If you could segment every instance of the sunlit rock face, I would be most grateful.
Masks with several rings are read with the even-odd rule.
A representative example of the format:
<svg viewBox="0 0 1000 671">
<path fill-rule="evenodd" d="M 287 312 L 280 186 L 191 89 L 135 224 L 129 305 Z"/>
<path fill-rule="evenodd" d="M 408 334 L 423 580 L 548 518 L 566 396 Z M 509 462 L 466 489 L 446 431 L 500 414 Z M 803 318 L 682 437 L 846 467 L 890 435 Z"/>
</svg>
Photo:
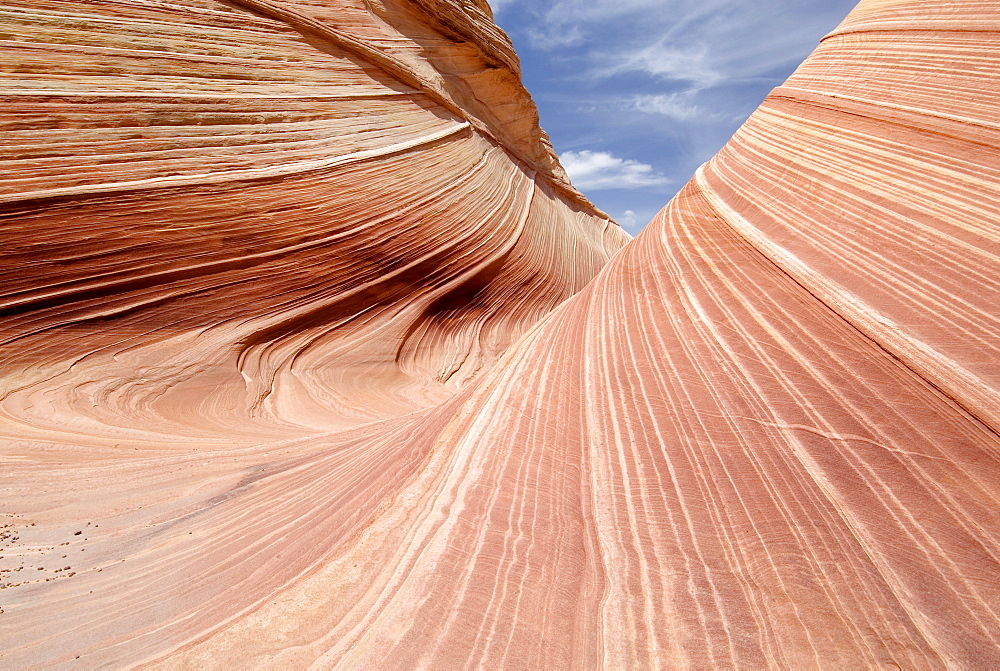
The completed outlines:
<svg viewBox="0 0 1000 671">
<path fill-rule="evenodd" d="M 452 1 L 192 2 L 22 2 L 4 9 L 3 255 L 3 521 L 0 665 L 319 668 L 994 667 L 1000 665 L 1000 351 L 1000 206 L 1000 115 L 998 2 L 864 1 L 640 235 L 597 272 L 627 237 L 567 186 L 517 80 L 515 59 L 483 3 Z"/>
<path fill-rule="evenodd" d="M 542 138 L 533 104 L 519 83 L 511 47 L 481 8 L 444 5 L 438 14 L 418 3 L 367 7 L 363 2 L 282 3 L 196 1 L 179 3 L 27 2 L 5 10 L 4 137 L 2 212 L 4 236 L 2 355 L 6 416 L 24 438 L 162 441 L 276 437 L 340 428 L 411 412 L 443 401 L 490 363 L 527 327 L 582 287 L 628 237 L 567 185 Z"/>
</svg>

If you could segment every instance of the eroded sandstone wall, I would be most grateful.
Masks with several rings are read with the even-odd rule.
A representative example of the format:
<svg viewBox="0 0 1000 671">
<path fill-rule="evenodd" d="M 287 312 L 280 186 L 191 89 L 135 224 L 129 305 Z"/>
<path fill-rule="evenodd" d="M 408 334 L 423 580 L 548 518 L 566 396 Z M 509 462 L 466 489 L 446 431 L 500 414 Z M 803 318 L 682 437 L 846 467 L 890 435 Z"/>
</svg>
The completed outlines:
<svg viewBox="0 0 1000 671">
<path fill-rule="evenodd" d="M 40 255 L 9 275 L 36 304 L 13 321 L 4 412 L 9 432 L 0 491 L 10 512 L 5 561 L 25 564 L 3 595 L 4 664 L 296 668 L 539 668 L 760 667 L 991 668 L 1000 664 L 1000 440 L 996 412 L 999 304 L 1000 29 L 996 2 L 865 0 L 646 229 L 587 283 L 578 258 L 598 267 L 622 235 L 584 212 L 528 150 L 497 147 L 505 122 L 459 108 L 466 80 L 418 94 L 363 60 L 275 21 L 273 6 L 319 17 L 365 16 L 361 4 L 270 3 L 258 13 L 191 3 L 203 16 L 279 33 L 281 52 L 290 42 L 376 94 L 341 116 L 358 129 L 294 149 L 299 161 L 329 161 L 324 143 L 366 143 L 350 161 L 270 181 L 205 182 L 214 173 L 124 159 L 119 170 L 179 169 L 147 177 L 196 181 L 133 193 L 73 191 L 19 212 L 10 230 Z M 221 268 L 229 280 L 201 287 L 178 258 L 245 259 L 268 234 L 303 251 L 252 276 L 243 266 Z M 480 51 L 513 71 L 513 58 L 490 47 L 483 4 L 435 3 L 472 18 L 397 29 L 418 44 L 432 28 L 452 41 L 482 32 Z M 219 237 L 216 246 L 194 243 L 192 226 L 213 227 L 221 215 L 257 224 L 250 239 Z M 360 294 L 375 310 L 337 321 L 340 286 L 367 287 L 374 276 L 386 293 Z M 88 256 L 79 250 L 88 230 L 102 241 L 145 229 L 162 236 Z M 437 352 L 498 352 L 524 328 L 527 333 L 480 375 Z M 165 279 L 109 292 L 85 283 L 98 267 L 106 284 L 143 268 Z M 346 208 L 365 217 L 333 242 L 307 236 Z M 440 261 L 432 273 L 385 272 L 401 249 Z M 32 190 L 90 188 L 87 176 L 55 169 Z M 375 415 L 423 402 L 424 410 L 346 429 L 337 417 Z M 350 347 L 378 348 L 396 342 L 394 363 L 372 354 L 335 373 Z M 239 151 L 232 169 L 276 169 L 267 152 Z M 421 16 L 431 2 L 378 7 L 368 17 Z M 385 151 L 385 135 L 399 143 L 404 109 L 414 146 Z M 416 53 L 395 39 L 383 47 L 404 63 Z M 319 89 L 320 67 L 310 65 L 301 85 Z M 346 35 L 388 30 L 358 19 Z M 529 328 L 547 308 L 583 284 L 584 289 Z M 314 223 L 297 239 L 285 218 Z M 387 196 L 379 185 L 390 176 L 401 191 Z M 184 138 L 201 136 L 183 119 Z M 470 206 L 482 215 L 463 227 Z"/>
<path fill-rule="evenodd" d="M 511 46 L 480 8 L 450 9 L 479 30 L 482 48 L 458 43 L 416 5 L 350 3 L 192 2 L 16 2 L 4 9 L 4 145 L 1 205 L 4 225 L 2 367 L 6 407 L 26 436 L 63 430 L 81 410 L 73 396 L 83 393 L 89 436 L 101 426 L 122 425 L 110 437 L 215 433 L 310 430 L 350 425 L 404 413 L 439 402 L 489 364 L 529 325 L 582 287 L 628 237 L 553 174 L 553 156 L 542 144 L 533 105 L 519 82 Z M 30 400 L 39 387 L 66 392 L 39 405 Z M 509 105 L 483 120 L 496 97 Z M 469 71 L 496 73 L 477 80 Z M 434 69 L 447 60 L 452 71 Z"/>
</svg>

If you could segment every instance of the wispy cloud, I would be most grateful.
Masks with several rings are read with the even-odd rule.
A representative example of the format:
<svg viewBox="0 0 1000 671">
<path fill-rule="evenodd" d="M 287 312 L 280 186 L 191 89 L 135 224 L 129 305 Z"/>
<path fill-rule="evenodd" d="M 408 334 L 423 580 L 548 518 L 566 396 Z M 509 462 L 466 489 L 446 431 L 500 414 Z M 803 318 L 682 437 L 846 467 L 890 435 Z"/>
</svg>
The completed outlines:
<svg viewBox="0 0 1000 671">
<path fill-rule="evenodd" d="M 573 56 L 591 64 L 587 76 L 603 78 L 633 72 L 670 80 L 692 82 L 702 87 L 754 78 L 780 67 L 794 65 L 815 46 L 816 40 L 842 16 L 844 0 L 797 0 L 796 4 L 781 0 L 698 0 L 557 0 L 541 10 L 530 0 L 491 0 L 495 7 L 516 4 L 533 18 L 523 32 L 535 49 L 550 50 L 578 47 L 582 50 Z"/>
<path fill-rule="evenodd" d="M 583 150 L 578 152 L 568 151 L 560 155 L 560 160 L 571 180 L 576 187 L 583 190 L 622 189 L 638 189 L 668 185 L 670 181 L 667 177 L 659 173 L 651 166 L 632 159 L 622 159 L 605 152 L 596 152 L 588 150 Z"/>
<path fill-rule="evenodd" d="M 632 96 L 625 101 L 628 108 L 639 112 L 664 116 L 677 121 L 710 121 L 718 118 L 719 114 L 705 109 L 694 102 L 696 91 L 687 91 L 665 94 L 640 94 Z"/>
<path fill-rule="evenodd" d="M 583 26 L 563 23 L 543 24 L 526 29 L 526 34 L 536 48 L 544 50 L 552 50 L 572 46 L 579 45 L 585 41 L 587 36 Z"/>
<path fill-rule="evenodd" d="M 599 59 L 602 63 L 592 70 L 592 75 L 606 77 L 629 72 L 641 72 L 661 78 L 695 83 L 700 87 L 712 86 L 723 79 L 724 75 L 709 64 L 709 50 L 703 45 L 687 46 L 668 46 L 661 41 L 636 49 L 605 54 Z"/>
<path fill-rule="evenodd" d="M 493 11 L 496 12 L 507 6 L 514 4 L 518 0 L 488 0 L 488 3 Z"/>
<path fill-rule="evenodd" d="M 539 106 L 541 119 L 575 185 L 589 194 L 602 209 L 616 214 L 625 227 L 640 226 L 665 202 L 668 192 L 686 182 L 696 168 L 718 150 L 774 86 L 780 82 L 852 8 L 856 0 L 624 0 L 489 0 L 519 50 L 525 79 Z"/>
<path fill-rule="evenodd" d="M 656 17 L 665 12 L 669 15 L 675 15 L 686 6 L 691 6 L 690 0 L 558 0 L 548 5 L 545 15 L 548 21 L 571 21 L 600 22 L 610 18 L 623 17 L 632 14 L 638 14 L 648 17 Z M 710 11 L 710 7 L 730 0 L 701 0 L 697 7 L 701 11 Z"/>
</svg>

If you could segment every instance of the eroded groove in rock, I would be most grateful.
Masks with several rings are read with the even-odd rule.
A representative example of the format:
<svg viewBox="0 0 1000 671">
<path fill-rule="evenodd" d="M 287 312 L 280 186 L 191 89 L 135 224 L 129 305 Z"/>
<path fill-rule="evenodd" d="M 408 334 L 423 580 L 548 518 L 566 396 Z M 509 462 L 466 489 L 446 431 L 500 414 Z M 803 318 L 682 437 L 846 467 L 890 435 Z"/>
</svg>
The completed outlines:
<svg viewBox="0 0 1000 671">
<path fill-rule="evenodd" d="M 12 139 L 3 211 L 11 262 L 3 268 L 4 521 L 3 663 L 8 666 L 67 664 L 191 667 L 487 668 L 810 667 L 990 668 L 1000 665 L 1000 442 L 997 409 L 1000 35 L 996 2 L 864 1 L 637 238 L 600 268 L 626 236 L 568 193 L 539 132 L 518 134 L 534 117 L 494 106 L 517 63 L 479 2 L 271 2 L 386 53 L 421 80 L 417 88 L 350 52 L 263 14 L 208 0 L 171 3 L 22 3 L 5 10 L 6 23 L 32 25 L 0 59 L 20 67 L 3 121 Z M 68 45 L 94 60 L 46 58 Z"/>
</svg>

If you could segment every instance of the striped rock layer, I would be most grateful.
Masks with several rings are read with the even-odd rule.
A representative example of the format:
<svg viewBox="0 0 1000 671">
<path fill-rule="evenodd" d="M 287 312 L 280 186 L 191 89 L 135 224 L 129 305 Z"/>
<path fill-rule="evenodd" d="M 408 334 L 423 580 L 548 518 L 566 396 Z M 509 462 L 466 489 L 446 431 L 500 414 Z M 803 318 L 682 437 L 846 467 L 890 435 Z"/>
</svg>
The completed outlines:
<svg viewBox="0 0 1000 671">
<path fill-rule="evenodd" d="M 597 272 L 626 237 L 569 188 L 537 127 L 512 54 L 481 3 L 452 1 L 10 2 L 4 11 L 3 300 L 3 529 L 0 666 L 203 668 L 647 668 L 994 668 L 1000 663 L 1000 6 L 994 1 L 865 0 L 641 233 Z"/>
</svg>

